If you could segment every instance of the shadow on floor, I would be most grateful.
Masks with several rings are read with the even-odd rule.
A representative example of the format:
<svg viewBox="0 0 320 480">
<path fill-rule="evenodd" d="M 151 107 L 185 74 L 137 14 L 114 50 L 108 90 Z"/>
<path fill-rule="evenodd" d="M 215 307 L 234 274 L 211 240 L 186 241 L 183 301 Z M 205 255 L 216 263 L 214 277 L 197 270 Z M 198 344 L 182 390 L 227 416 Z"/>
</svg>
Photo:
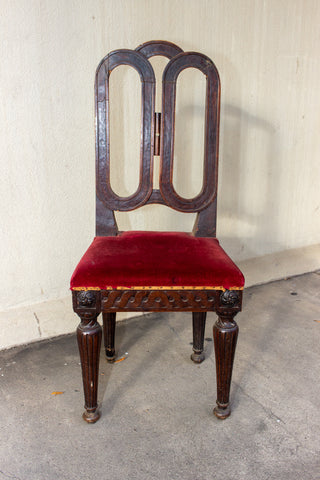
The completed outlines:
<svg viewBox="0 0 320 480">
<path fill-rule="evenodd" d="M 81 374 L 75 335 L 70 335 L 0 352 L 0 421 L 1 431 L 0 454 L 0 477 L 24 480 L 111 478 L 115 480 L 134 479 L 220 480 L 315 479 L 320 479 L 320 418 L 319 411 L 320 383 L 318 379 L 320 356 L 320 276 L 313 273 L 247 289 L 244 298 L 244 310 L 237 318 L 240 329 L 232 386 L 232 416 L 223 422 L 211 415 L 215 399 L 215 372 L 212 333 L 215 314 L 208 314 L 206 336 L 206 361 L 200 365 L 193 364 L 190 359 L 192 334 L 190 313 L 152 314 L 121 322 L 117 326 L 116 340 L 118 357 L 126 356 L 124 361 L 110 365 L 101 354 L 99 400 L 101 404 L 101 419 L 95 425 L 88 425 L 81 418 L 83 401 Z"/>
</svg>

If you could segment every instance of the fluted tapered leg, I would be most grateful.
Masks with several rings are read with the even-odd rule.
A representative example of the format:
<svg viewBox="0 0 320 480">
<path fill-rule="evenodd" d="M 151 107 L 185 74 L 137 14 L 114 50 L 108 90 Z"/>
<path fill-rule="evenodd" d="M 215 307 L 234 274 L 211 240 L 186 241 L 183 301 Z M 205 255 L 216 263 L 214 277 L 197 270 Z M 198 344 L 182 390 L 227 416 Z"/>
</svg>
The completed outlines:
<svg viewBox="0 0 320 480">
<path fill-rule="evenodd" d="M 99 419 L 100 415 L 98 409 L 97 399 L 98 387 L 99 360 L 101 343 L 102 331 L 101 327 L 97 321 L 97 316 L 88 319 L 84 316 L 81 316 L 81 322 L 77 330 L 77 338 L 80 355 L 82 371 L 83 382 L 85 402 L 85 411 L 82 417 L 89 423 L 94 423 Z"/>
<path fill-rule="evenodd" d="M 204 350 L 204 337 L 206 321 L 206 312 L 193 312 L 193 352 L 191 355 L 191 359 L 196 363 L 201 363 L 205 359 Z"/>
<path fill-rule="evenodd" d="M 229 398 L 234 358 L 238 334 L 238 327 L 232 315 L 222 315 L 220 314 L 213 328 L 213 332 L 215 349 L 217 381 L 217 405 L 214 410 L 214 414 L 220 419 L 224 419 L 229 416 L 231 412 L 229 404 Z"/>
<path fill-rule="evenodd" d="M 106 357 L 109 362 L 114 362 L 115 358 L 115 332 L 116 316 L 115 312 L 102 313 L 103 319 L 104 342 Z"/>
</svg>

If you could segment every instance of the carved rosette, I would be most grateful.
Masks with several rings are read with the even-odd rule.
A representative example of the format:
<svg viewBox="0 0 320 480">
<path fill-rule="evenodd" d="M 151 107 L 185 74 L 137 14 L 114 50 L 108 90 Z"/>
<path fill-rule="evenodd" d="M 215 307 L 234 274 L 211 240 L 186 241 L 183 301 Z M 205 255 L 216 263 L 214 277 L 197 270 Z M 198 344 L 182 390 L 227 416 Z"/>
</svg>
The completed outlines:
<svg viewBox="0 0 320 480">
<path fill-rule="evenodd" d="M 96 319 L 99 314 L 101 310 L 100 291 L 73 291 L 73 308 L 75 312 L 79 315 L 83 324 L 95 323 Z"/>
<path fill-rule="evenodd" d="M 220 295 L 216 306 L 216 310 L 217 314 L 221 317 L 228 316 L 232 315 L 233 316 L 238 313 L 241 309 L 242 299 L 242 291 L 238 290 L 225 290 L 224 292 L 220 293 Z"/>
<path fill-rule="evenodd" d="M 96 302 L 96 296 L 94 292 L 92 291 L 80 291 L 77 295 L 77 302 L 79 307 L 81 308 L 90 307 L 94 307 Z"/>
<path fill-rule="evenodd" d="M 239 304 L 240 294 L 239 296 L 239 291 L 233 290 L 226 290 L 220 294 L 220 301 L 222 305 L 230 307 L 233 307 Z"/>
</svg>

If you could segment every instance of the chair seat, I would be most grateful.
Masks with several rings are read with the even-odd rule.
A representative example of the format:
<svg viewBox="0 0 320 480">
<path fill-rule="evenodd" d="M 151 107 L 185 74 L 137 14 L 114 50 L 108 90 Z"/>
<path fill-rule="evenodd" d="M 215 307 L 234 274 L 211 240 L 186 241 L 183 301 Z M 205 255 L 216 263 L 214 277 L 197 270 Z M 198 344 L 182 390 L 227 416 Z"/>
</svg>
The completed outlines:
<svg viewBox="0 0 320 480">
<path fill-rule="evenodd" d="M 180 288 L 233 289 L 242 289 L 244 285 L 244 277 L 239 269 L 221 247 L 217 238 L 209 238 L 195 237 L 190 234 L 179 232 L 150 232 L 133 231 L 122 233 L 114 237 L 95 237 L 93 241 L 75 269 L 71 279 L 71 290 L 84 290 L 89 289 L 96 290 L 142 288 L 150 289 L 159 288 L 176 289 Z"/>
</svg>

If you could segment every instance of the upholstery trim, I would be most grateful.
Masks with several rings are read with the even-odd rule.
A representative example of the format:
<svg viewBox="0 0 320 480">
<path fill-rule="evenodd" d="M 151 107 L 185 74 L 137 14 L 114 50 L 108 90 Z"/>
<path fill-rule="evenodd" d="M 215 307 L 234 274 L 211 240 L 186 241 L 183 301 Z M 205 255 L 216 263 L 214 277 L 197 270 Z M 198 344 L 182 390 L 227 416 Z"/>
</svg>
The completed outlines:
<svg viewBox="0 0 320 480">
<path fill-rule="evenodd" d="M 105 288 L 93 287 L 74 287 L 70 290 L 77 291 L 88 291 L 92 290 L 92 291 L 115 290 L 121 290 L 119 291 L 126 290 L 218 290 L 222 291 L 231 290 L 243 290 L 244 287 L 231 287 L 227 289 L 222 286 L 133 286 L 131 287 L 119 286 L 115 288 L 114 287 L 106 286 Z"/>
</svg>

